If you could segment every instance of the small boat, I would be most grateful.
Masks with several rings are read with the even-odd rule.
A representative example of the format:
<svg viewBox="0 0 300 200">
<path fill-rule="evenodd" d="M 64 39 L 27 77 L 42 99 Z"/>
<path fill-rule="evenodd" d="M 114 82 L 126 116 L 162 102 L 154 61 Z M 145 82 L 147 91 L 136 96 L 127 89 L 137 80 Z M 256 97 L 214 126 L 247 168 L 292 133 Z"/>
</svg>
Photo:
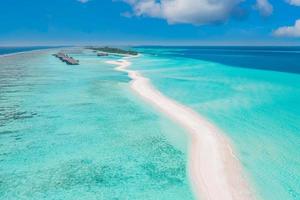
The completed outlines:
<svg viewBox="0 0 300 200">
<path fill-rule="evenodd" d="M 98 55 L 97 56 L 101 57 L 104 56 L 108 56 L 110 54 L 101 52 L 96 54 Z"/>
</svg>

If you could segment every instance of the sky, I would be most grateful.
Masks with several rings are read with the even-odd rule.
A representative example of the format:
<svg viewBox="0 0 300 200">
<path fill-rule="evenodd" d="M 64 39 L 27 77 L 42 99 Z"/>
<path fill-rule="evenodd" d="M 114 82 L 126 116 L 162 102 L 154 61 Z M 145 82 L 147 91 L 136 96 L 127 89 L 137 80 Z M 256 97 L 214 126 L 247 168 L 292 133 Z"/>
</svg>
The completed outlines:
<svg viewBox="0 0 300 200">
<path fill-rule="evenodd" d="M 105 45 L 300 45 L 300 0 L 0 0 L 0 46 L 54 45 L 90 45 L 94 44 Z"/>
</svg>

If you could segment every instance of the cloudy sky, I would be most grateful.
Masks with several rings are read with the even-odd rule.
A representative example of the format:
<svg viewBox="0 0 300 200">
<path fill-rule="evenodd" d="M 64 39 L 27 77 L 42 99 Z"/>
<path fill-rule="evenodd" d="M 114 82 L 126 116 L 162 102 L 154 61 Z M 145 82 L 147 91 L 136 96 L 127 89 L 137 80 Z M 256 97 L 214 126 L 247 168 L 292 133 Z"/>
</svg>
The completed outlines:
<svg viewBox="0 0 300 200">
<path fill-rule="evenodd" d="M 137 45 L 141 44 L 164 45 L 231 45 L 300 45 L 300 0 L 0 0 L 0 46 L 17 45 L 35 45 L 94 44 Z"/>
</svg>

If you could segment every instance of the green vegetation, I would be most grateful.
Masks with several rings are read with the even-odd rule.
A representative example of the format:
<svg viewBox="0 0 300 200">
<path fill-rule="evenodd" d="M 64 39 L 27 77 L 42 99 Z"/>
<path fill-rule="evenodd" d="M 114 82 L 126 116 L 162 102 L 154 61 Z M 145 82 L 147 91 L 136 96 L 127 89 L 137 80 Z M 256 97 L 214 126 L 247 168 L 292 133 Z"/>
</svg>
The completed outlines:
<svg viewBox="0 0 300 200">
<path fill-rule="evenodd" d="M 98 51 L 109 53 L 121 54 L 134 55 L 138 55 L 138 52 L 130 50 L 126 50 L 118 48 L 106 47 L 88 47 L 86 48 L 91 50 Z"/>
</svg>

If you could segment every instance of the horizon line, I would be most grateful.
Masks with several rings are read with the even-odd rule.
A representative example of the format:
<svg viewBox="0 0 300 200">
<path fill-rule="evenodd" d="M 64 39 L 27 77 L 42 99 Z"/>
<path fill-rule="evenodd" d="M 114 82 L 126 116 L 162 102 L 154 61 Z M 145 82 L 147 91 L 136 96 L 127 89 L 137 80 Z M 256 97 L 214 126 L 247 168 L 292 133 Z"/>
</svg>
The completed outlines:
<svg viewBox="0 0 300 200">
<path fill-rule="evenodd" d="M 60 44 L 58 45 L 44 44 L 38 45 L 40 44 L 28 45 L 0 45 L 0 48 L 11 48 L 32 47 L 76 47 L 97 46 L 105 46 L 134 47 L 300 47 L 300 43 L 296 43 L 298 44 L 194 44 L 196 45 L 188 44 L 92 44 L 72 45 L 68 45 Z"/>
</svg>

